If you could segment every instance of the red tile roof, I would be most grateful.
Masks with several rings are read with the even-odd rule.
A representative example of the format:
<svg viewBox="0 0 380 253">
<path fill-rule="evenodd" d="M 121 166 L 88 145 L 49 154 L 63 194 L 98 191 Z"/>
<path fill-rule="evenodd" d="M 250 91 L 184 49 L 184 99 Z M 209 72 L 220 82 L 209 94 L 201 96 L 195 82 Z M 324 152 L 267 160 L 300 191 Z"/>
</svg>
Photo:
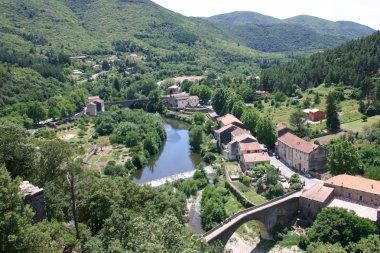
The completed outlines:
<svg viewBox="0 0 380 253">
<path fill-rule="evenodd" d="M 237 128 L 237 126 L 230 124 L 228 125 L 227 125 L 223 127 L 222 127 L 219 129 L 215 130 L 216 133 L 221 133 L 231 128 Z"/>
<path fill-rule="evenodd" d="M 247 139 L 249 139 L 253 141 L 251 142 L 255 142 L 258 140 L 255 137 L 250 134 L 242 134 L 234 138 L 234 141 L 239 142 L 241 142 Z"/>
<path fill-rule="evenodd" d="M 231 133 L 232 136 L 235 137 L 239 136 L 243 134 L 250 134 L 250 133 L 249 131 L 238 127 L 239 128 L 237 128 L 233 131 Z"/>
<path fill-rule="evenodd" d="M 276 131 L 280 131 L 286 128 L 287 128 L 287 127 L 286 123 L 278 123 L 276 126 Z"/>
<path fill-rule="evenodd" d="M 343 175 L 338 175 L 329 179 L 325 181 L 325 185 L 332 185 L 360 191 L 377 194 L 380 195 L 380 181 L 365 178 L 361 177 L 348 175 L 346 174 L 341 174 Z"/>
<path fill-rule="evenodd" d="M 223 116 L 218 118 L 219 123 L 220 122 L 224 125 L 228 125 L 234 123 L 234 122 L 242 124 L 242 122 L 234 116 L 231 114 L 227 114 Z"/>
<path fill-rule="evenodd" d="M 243 154 L 243 159 L 245 163 L 255 163 L 266 162 L 270 162 L 270 158 L 268 154 L 266 153 L 251 153 L 247 154 Z"/>
<path fill-rule="evenodd" d="M 240 150 L 243 151 L 261 151 L 262 149 L 261 145 L 257 142 L 253 142 L 249 143 L 242 143 L 238 144 L 240 145 Z"/>
<path fill-rule="evenodd" d="M 282 136 L 278 138 L 278 141 L 283 143 L 288 146 L 294 149 L 301 151 L 305 153 L 310 153 L 320 146 L 319 145 L 306 141 L 293 134 L 289 133 L 287 133 Z"/>
<path fill-rule="evenodd" d="M 322 184 L 315 184 L 314 186 L 302 193 L 301 197 L 316 201 L 323 203 L 333 194 L 334 190 L 335 189 L 331 187 L 327 187 Z"/>
</svg>

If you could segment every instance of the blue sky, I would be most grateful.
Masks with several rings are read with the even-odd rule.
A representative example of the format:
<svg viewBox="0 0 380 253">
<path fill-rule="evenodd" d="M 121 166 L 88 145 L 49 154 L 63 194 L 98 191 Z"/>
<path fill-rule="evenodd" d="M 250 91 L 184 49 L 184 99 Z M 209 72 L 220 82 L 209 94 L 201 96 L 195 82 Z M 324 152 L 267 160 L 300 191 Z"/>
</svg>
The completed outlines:
<svg viewBox="0 0 380 253">
<path fill-rule="evenodd" d="M 279 18 L 286 18 L 303 14 L 315 16 L 334 21 L 343 20 L 352 21 L 369 26 L 380 31 L 380 0 L 152 0 L 162 6 L 173 11 L 180 13 L 187 16 L 199 16 L 204 17 L 236 11 L 252 11 Z"/>
</svg>

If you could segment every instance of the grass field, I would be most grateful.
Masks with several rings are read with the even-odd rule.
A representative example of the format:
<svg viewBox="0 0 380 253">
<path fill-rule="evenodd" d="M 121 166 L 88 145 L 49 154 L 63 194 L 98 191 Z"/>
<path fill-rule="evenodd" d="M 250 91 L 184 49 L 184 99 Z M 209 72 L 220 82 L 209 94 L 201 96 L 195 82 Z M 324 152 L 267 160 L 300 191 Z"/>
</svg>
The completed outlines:
<svg viewBox="0 0 380 253">
<path fill-rule="evenodd" d="M 232 182 L 232 184 L 242 192 L 245 197 L 249 200 L 256 205 L 257 205 L 261 204 L 267 201 L 264 197 L 258 194 L 252 187 L 248 187 L 238 181 Z"/>
</svg>

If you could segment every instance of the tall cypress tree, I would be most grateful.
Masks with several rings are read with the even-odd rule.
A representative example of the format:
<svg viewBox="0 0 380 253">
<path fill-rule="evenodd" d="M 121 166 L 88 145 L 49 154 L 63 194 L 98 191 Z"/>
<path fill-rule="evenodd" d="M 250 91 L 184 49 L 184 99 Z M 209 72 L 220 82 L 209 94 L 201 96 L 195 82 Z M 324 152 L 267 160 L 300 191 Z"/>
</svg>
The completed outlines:
<svg viewBox="0 0 380 253">
<path fill-rule="evenodd" d="M 326 123 L 327 128 L 331 131 L 336 131 L 340 129 L 340 122 L 338 112 L 338 108 L 336 98 L 334 94 L 335 93 L 330 92 L 327 97 L 326 117 L 327 120 Z"/>
</svg>

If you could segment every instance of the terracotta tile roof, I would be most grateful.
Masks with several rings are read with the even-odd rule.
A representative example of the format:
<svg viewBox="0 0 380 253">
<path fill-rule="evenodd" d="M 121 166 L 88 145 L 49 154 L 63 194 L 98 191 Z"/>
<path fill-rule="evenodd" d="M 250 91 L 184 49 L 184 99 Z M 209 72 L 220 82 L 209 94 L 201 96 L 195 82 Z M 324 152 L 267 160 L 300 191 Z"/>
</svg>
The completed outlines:
<svg viewBox="0 0 380 253">
<path fill-rule="evenodd" d="M 222 127 L 219 129 L 215 130 L 216 133 L 221 133 L 231 128 L 235 128 L 233 129 L 237 128 L 237 126 L 230 124 L 228 125 L 227 125 L 223 127 Z"/>
<path fill-rule="evenodd" d="M 187 100 L 189 99 L 189 95 L 185 93 L 182 93 L 178 94 L 173 94 L 172 96 L 177 100 Z"/>
<path fill-rule="evenodd" d="M 286 128 L 287 128 L 287 124 L 285 123 L 278 123 L 276 126 L 276 131 L 280 131 Z"/>
<path fill-rule="evenodd" d="M 255 163 L 266 162 L 270 162 L 270 158 L 268 154 L 266 153 L 251 153 L 247 154 L 243 154 L 243 159 L 245 163 Z"/>
<path fill-rule="evenodd" d="M 255 137 L 250 134 L 245 134 L 247 133 L 243 134 L 242 134 L 236 137 L 235 137 L 233 141 L 240 142 L 241 142 L 247 139 L 252 140 L 250 141 L 255 142 L 258 140 Z"/>
<path fill-rule="evenodd" d="M 302 193 L 301 197 L 316 201 L 323 203 L 333 194 L 334 190 L 334 188 L 325 186 L 322 184 L 315 184 L 314 186 Z"/>
<path fill-rule="evenodd" d="M 343 175 L 338 175 L 329 179 L 325 181 L 325 185 L 332 185 L 365 192 L 372 193 L 380 195 L 380 181 L 365 178 L 361 177 L 348 175 L 346 174 L 341 174 Z"/>
<path fill-rule="evenodd" d="M 193 101 L 195 101 L 199 100 L 199 97 L 197 96 L 190 96 L 189 99 Z"/>
<path fill-rule="evenodd" d="M 89 98 L 88 96 L 89 103 L 96 102 L 102 103 L 105 101 L 103 100 L 98 96 L 90 96 Z"/>
<path fill-rule="evenodd" d="M 239 128 L 237 128 L 233 131 L 231 133 L 232 136 L 235 137 L 236 137 L 243 134 L 250 134 L 250 133 L 249 131 L 238 127 Z"/>
<path fill-rule="evenodd" d="M 238 144 L 240 145 L 240 150 L 243 151 L 261 151 L 262 149 L 261 145 L 257 142 L 253 142 L 249 143 L 242 143 Z"/>
<path fill-rule="evenodd" d="M 234 116 L 231 114 L 227 114 L 223 116 L 218 118 L 218 121 L 222 123 L 223 125 L 227 125 L 231 124 L 235 122 L 242 124 L 242 122 Z"/>
<path fill-rule="evenodd" d="M 278 141 L 283 143 L 288 146 L 294 149 L 301 151 L 305 153 L 310 153 L 320 146 L 319 145 L 306 141 L 293 134 L 289 133 L 287 133 L 282 136 L 278 138 Z"/>
</svg>

